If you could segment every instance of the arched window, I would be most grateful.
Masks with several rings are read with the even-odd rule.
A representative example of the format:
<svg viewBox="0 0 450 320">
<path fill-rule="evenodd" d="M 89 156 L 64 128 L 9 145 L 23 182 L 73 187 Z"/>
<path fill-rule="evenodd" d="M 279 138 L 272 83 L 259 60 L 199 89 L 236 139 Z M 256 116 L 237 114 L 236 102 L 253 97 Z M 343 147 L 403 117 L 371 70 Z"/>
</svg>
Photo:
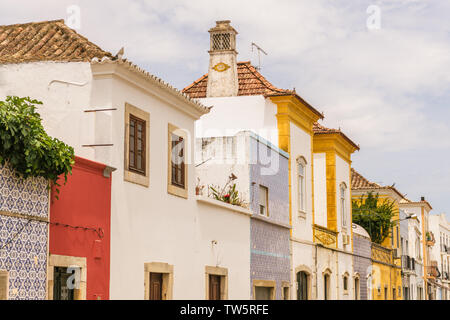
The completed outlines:
<svg viewBox="0 0 450 320">
<path fill-rule="evenodd" d="M 304 157 L 299 157 L 297 160 L 297 174 L 298 182 L 297 180 L 298 186 L 298 210 L 304 213 L 306 212 L 306 161 Z"/>
<path fill-rule="evenodd" d="M 343 276 L 343 286 L 344 294 L 348 292 L 348 277 L 349 279 L 348 273 L 345 273 Z"/>
<path fill-rule="evenodd" d="M 323 281 L 324 279 L 324 300 L 330 300 L 330 275 L 328 274 L 324 274 Z"/>
<path fill-rule="evenodd" d="M 300 300 L 308 300 L 308 292 L 309 280 L 309 276 L 305 271 L 301 271 L 297 273 L 297 299 Z"/>
<path fill-rule="evenodd" d="M 354 279 L 354 300 L 359 300 L 360 298 L 360 281 L 359 276 L 355 276 Z"/>
<path fill-rule="evenodd" d="M 340 188 L 340 207 L 342 222 L 342 226 L 345 227 L 347 226 L 346 198 L 346 193 L 347 187 L 345 183 L 341 183 Z"/>
</svg>

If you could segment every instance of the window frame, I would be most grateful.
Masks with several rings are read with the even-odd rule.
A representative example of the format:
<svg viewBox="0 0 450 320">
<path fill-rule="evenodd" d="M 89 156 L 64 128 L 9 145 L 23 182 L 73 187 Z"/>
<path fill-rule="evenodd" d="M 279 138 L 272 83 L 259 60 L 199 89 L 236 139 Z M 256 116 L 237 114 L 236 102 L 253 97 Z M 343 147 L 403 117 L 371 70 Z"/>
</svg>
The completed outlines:
<svg viewBox="0 0 450 320">
<path fill-rule="evenodd" d="M 268 187 L 261 185 L 259 185 L 258 194 L 259 195 L 258 200 L 258 212 L 260 216 L 269 217 L 269 191 Z M 265 214 L 262 214 L 261 211 L 261 192 L 264 191 L 265 197 Z"/>
<path fill-rule="evenodd" d="M 145 187 L 149 187 L 150 149 L 150 113 L 136 107 L 128 103 L 125 103 L 124 123 L 125 121 L 124 130 L 124 181 L 134 183 Z M 140 171 L 130 167 L 130 120 L 132 117 L 145 122 L 145 133 L 143 138 L 144 144 L 143 148 L 145 163 L 145 170 Z"/>
<path fill-rule="evenodd" d="M 220 296 L 221 294 L 220 300 L 228 300 L 228 269 L 226 268 L 210 266 L 205 266 L 205 300 L 209 300 L 210 296 L 209 287 L 210 289 L 210 275 L 219 276 L 220 276 Z"/>
<path fill-rule="evenodd" d="M 149 263 L 144 263 L 144 286 L 145 290 L 144 297 L 145 300 L 150 300 L 150 282 L 151 273 L 162 274 L 162 278 L 161 299 L 164 300 L 173 300 L 173 285 L 174 277 L 173 275 L 174 271 L 174 266 L 167 263 L 157 262 L 151 262 Z"/>
<path fill-rule="evenodd" d="M 50 254 L 48 259 L 47 278 L 47 300 L 53 300 L 54 280 L 54 271 L 55 267 L 78 267 L 80 270 L 79 288 L 74 288 L 74 300 L 86 300 L 87 288 L 87 257 L 79 257 L 69 256 Z"/>
<path fill-rule="evenodd" d="M 256 288 L 259 287 L 265 288 L 269 288 L 270 292 L 270 300 L 276 300 L 276 281 L 274 280 L 253 280 L 253 288 L 252 293 L 253 291 L 253 300 L 256 300 Z"/>
<path fill-rule="evenodd" d="M 188 197 L 189 186 L 188 185 L 188 165 L 187 161 L 189 154 L 189 142 L 187 132 L 168 122 L 168 138 L 167 142 L 168 152 L 168 159 L 167 166 L 168 164 L 167 186 L 167 190 L 169 194 L 173 195 L 187 199 Z M 175 135 L 184 140 L 183 154 L 184 162 L 181 169 L 183 172 L 184 186 L 175 184 L 172 183 L 172 141 L 172 135 Z"/>
<path fill-rule="evenodd" d="M 129 117 L 130 117 L 129 121 L 130 125 L 129 134 L 128 138 L 131 139 L 131 122 L 134 121 L 135 123 L 135 129 L 133 133 L 134 139 L 134 144 L 133 148 L 134 158 L 133 160 L 134 164 L 132 167 L 131 162 L 131 145 L 129 142 L 128 168 L 128 170 L 144 176 L 146 175 L 146 161 L 147 163 L 146 154 L 146 121 L 130 113 Z M 139 157 L 137 153 L 138 137 L 137 139 L 138 127 L 139 122 L 142 127 L 142 144 L 143 144 L 141 152 L 141 165 L 144 169 L 138 169 L 137 166 L 138 159 Z"/>
<path fill-rule="evenodd" d="M 297 191 L 297 201 L 298 211 L 301 217 L 305 217 L 306 215 L 307 207 L 306 184 L 307 161 L 306 160 L 303 156 L 299 156 L 296 161 L 296 169 Z M 300 172 L 300 165 L 303 169 L 303 173 L 301 175 Z"/>
<path fill-rule="evenodd" d="M 342 226 L 343 228 L 347 228 L 348 226 L 347 220 L 348 216 L 346 211 L 347 207 L 347 185 L 343 182 L 342 182 L 339 187 L 340 208 L 341 214 L 341 220 Z"/>
<path fill-rule="evenodd" d="M 0 280 L 2 280 L 5 282 L 0 282 L 0 286 L 4 286 L 4 287 L 0 292 L 4 290 L 4 294 L 2 295 L 0 295 L 0 300 L 8 300 L 9 298 L 9 271 L 5 270 L 0 270 Z"/>
</svg>

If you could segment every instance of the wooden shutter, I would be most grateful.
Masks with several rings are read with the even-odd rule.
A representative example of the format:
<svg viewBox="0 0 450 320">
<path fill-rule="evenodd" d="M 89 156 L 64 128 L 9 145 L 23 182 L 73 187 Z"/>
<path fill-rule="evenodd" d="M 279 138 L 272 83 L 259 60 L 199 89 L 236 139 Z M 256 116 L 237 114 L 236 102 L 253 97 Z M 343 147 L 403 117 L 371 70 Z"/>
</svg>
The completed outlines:
<svg viewBox="0 0 450 320">
<path fill-rule="evenodd" d="M 8 271 L 0 271 L 0 300 L 8 300 L 9 281 L 9 275 Z"/>
</svg>

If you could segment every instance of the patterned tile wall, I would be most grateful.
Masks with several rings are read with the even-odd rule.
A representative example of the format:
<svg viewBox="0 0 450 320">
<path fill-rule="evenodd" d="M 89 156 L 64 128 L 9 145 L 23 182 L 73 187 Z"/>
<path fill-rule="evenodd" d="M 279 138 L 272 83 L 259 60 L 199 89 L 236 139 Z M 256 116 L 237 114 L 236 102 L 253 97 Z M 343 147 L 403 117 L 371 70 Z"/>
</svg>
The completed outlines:
<svg viewBox="0 0 450 320">
<path fill-rule="evenodd" d="M 250 207 L 254 215 L 258 215 L 259 184 L 268 188 L 269 199 L 268 200 L 269 216 L 266 220 L 289 225 L 289 196 L 288 173 L 288 159 L 274 150 L 269 148 L 262 142 L 252 138 L 250 143 L 251 153 L 250 176 L 250 190 L 251 198 Z M 290 265 L 289 246 L 290 230 L 286 228 L 255 219 L 251 219 L 251 289 L 253 280 L 276 280 L 276 299 L 282 299 L 282 281 L 290 282 Z M 277 163 L 265 164 L 261 162 L 267 162 L 267 158 Z M 271 171 L 272 169 L 272 174 L 264 174 Z M 253 298 L 253 289 L 251 293 Z M 260 159 L 264 161 L 257 161 Z"/>
<path fill-rule="evenodd" d="M 30 220 L 24 218 L 12 217 L 0 214 L 0 269 L 9 271 L 9 299 L 16 300 L 33 299 L 46 299 L 47 257 L 48 227 L 46 222 Z M 42 218 L 48 218 L 48 197 L 47 182 L 41 178 L 30 178 L 25 180 L 17 177 L 11 169 L 0 166 L 0 212 L 24 214 Z"/>
<path fill-rule="evenodd" d="M 368 294 L 367 279 L 369 268 L 372 264 L 371 257 L 371 243 L 369 239 L 360 236 L 354 233 L 353 236 L 353 246 L 354 254 L 353 258 L 354 268 L 354 272 L 359 273 L 360 277 L 360 300 L 368 300 Z"/>
</svg>

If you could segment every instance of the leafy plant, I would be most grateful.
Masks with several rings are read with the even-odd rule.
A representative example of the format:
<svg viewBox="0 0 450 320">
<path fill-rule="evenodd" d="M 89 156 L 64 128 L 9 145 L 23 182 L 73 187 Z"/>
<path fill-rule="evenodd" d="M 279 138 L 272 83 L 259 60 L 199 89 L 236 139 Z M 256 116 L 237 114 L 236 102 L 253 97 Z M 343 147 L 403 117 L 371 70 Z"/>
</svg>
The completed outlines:
<svg viewBox="0 0 450 320">
<path fill-rule="evenodd" d="M 223 188 L 219 191 L 219 187 L 209 186 L 210 191 L 211 189 L 211 194 L 214 199 L 235 205 L 243 206 L 245 204 L 244 203 L 240 197 L 238 190 L 236 190 L 236 183 L 230 184 L 233 181 L 237 179 L 237 177 L 233 174 L 232 173 L 229 177 L 227 182 Z"/>
<path fill-rule="evenodd" d="M 7 163 L 14 169 L 17 175 L 24 178 L 33 177 L 43 177 L 49 181 L 51 185 L 60 186 L 58 183 L 58 177 L 63 173 L 66 183 L 68 174 L 71 174 L 72 167 L 74 163 L 74 149 L 63 142 L 55 138 L 51 137 L 45 132 L 40 114 L 36 112 L 36 105 L 42 104 L 42 102 L 26 97 L 22 98 L 14 96 L 8 96 L 5 101 L 0 101 L 0 162 L 3 166 Z M 58 187 L 56 190 L 59 193 Z"/>
<path fill-rule="evenodd" d="M 368 233 L 372 241 L 380 245 L 389 235 L 394 224 L 391 220 L 396 213 L 394 202 L 387 199 L 380 201 L 379 194 L 374 195 L 373 192 L 369 192 L 365 195 L 362 195 L 360 199 L 352 201 L 352 221 L 364 228 Z"/>
</svg>

